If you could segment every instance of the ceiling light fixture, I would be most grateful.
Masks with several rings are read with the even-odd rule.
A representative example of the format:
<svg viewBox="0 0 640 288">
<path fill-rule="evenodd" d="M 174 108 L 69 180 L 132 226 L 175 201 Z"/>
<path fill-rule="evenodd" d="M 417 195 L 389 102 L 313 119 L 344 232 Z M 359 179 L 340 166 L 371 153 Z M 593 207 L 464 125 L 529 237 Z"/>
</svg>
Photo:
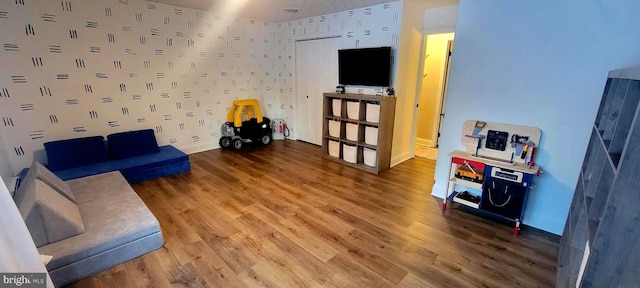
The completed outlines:
<svg viewBox="0 0 640 288">
<path fill-rule="evenodd" d="M 297 8 L 290 7 L 288 8 L 284 8 L 283 11 L 287 13 L 296 13 L 300 10 Z"/>
</svg>

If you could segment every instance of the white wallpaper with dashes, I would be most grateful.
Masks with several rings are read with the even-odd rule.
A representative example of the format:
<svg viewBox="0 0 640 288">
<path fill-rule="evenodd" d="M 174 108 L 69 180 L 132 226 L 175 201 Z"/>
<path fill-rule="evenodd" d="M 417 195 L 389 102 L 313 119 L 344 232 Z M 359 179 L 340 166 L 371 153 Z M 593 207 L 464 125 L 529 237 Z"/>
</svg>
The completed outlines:
<svg viewBox="0 0 640 288">
<path fill-rule="evenodd" d="M 286 53 L 286 67 L 279 67 L 283 70 L 279 75 L 295 78 L 295 44 L 297 40 L 305 40 L 317 38 L 340 36 L 338 49 L 344 49 L 389 46 L 393 47 L 395 56 L 397 56 L 401 21 L 402 1 L 398 1 L 390 3 L 325 15 L 276 24 L 278 38 L 284 39 L 279 42 Z M 290 108 L 295 107 L 296 99 L 295 91 L 296 85 L 295 81 L 287 81 L 285 89 L 284 105 Z M 381 92 L 368 87 L 347 87 L 347 92 L 353 93 L 374 94 Z M 295 109 L 285 109 L 287 119 L 295 119 Z M 394 68 L 392 78 L 395 78 L 395 63 Z M 290 127 L 296 123 L 289 123 Z"/>
<path fill-rule="evenodd" d="M 397 47 L 401 20 L 400 19 L 402 6 L 402 1 L 398 1 L 374 6 L 314 17 L 277 24 L 278 32 L 287 39 L 287 44 L 293 44 L 291 40 L 296 40 L 311 39 L 321 37 L 342 36 L 339 49 L 387 46 Z"/>
<path fill-rule="evenodd" d="M 0 127 L 15 171 L 28 166 L 32 160 L 34 151 L 41 150 L 44 142 L 61 139 L 110 134 L 115 132 L 151 128 L 155 130 L 160 144 L 171 144 L 184 150 L 217 146 L 220 124 L 225 120 L 227 108 L 235 98 L 260 98 L 267 116 L 280 117 L 286 107 L 280 104 L 284 89 L 292 77 L 282 72 L 286 68 L 285 49 L 277 46 L 278 34 L 274 25 L 257 21 L 219 16 L 205 12 L 134 0 L 66 1 L 38 0 L 2 0 L 0 15 L 1 43 L 0 60 L 4 67 L 0 71 Z"/>
<path fill-rule="evenodd" d="M 227 109 L 234 99 L 259 98 L 266 116 L 273 118 L 283 118 L 294 128 L 295 102 L 295 40 L 341 35 L 341 48 L 384 46 L 397 47 L 400 25 L 401 1 L 284 23 L 272 24 L 138 0 L 0 0 L 0 60 L 4 67 L 0 71 L 0 128 L 14 172 L 30 165 L 35 153 L 39 155 L 47 141 L 107 134 L 131 130 L 154 128 L 160 145 L 171 144 L 187 152 L 218 147 L 219 126 L 225 121 Z"/>
</svg>

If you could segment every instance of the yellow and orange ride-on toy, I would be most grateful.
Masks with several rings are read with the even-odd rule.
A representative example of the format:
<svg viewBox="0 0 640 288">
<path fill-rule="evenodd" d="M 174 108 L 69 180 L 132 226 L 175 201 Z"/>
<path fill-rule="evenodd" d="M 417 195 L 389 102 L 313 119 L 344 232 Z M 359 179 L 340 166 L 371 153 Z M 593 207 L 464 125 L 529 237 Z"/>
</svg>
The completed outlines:
<svg viewBox="0 0 640 288">
<path fill-rule="evenodd" d="M 263 117 L 258 100 L 254 99 L 247 99 L 245 100 L 235 100 L 230 109 L 227 116 L 227 121 L 221 127 L 221 137 L 219 141 L 220 146 L 226 149 L 231 147 L 236 150 L 240 150 L 244 143 L 259 143 L 267 146 L 272 140 L 272 133 L 271 122 L 269 118 Z M 243 110 L 244 108 L 249 119 L 242 122 Z"/>
</svg>

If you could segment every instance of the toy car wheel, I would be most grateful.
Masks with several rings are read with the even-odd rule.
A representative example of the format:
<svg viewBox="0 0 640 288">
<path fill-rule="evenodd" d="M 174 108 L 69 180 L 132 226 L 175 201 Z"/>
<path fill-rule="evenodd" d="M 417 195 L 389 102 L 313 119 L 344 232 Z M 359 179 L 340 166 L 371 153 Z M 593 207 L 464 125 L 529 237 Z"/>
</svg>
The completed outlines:
<svg viewBox="0 0 640 288">
<path fill-rule="evenodd" d="M 231 146 L 232 142 L 230 137 L 222 137 L 219 142 L 220 146 L 223 148 L 227 149 Z"/>
<path fill-rule="evenodd" d="M 270 144 L 272 139 L 270 135 L 265 135 L 260 138 L 260 140 L 261 144 L 266 145 Z"/>
<path fill-rule="evenodd" d="M 237 139 L 233 140 L 233 147 L 235 150 L 239 150 L 241 149 L 243 144 L 241 139 Z"/>
</svg>

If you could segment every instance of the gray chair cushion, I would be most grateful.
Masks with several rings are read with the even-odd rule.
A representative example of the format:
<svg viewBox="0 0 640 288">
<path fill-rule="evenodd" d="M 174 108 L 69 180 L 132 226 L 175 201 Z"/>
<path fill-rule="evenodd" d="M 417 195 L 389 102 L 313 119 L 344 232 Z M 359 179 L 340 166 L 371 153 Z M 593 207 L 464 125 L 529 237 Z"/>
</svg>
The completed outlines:
<svg viewBox="0 0 640 288">
<path fill-rule="evenodd" d="M 34 179 L 31 183 L 25 183 L 27 187 L 23 198 L 18 208 L 37 247 L 39 247 L 75 236 L 84 232 L 85 228 L 82 219 L 78 206 L 64 197 L 45 183 L 38 179 Z"/>
<path fill-rule="evenodd" d="M 27 174 L 21 182 L 21 184 L 16 192 L 14 196 L 14 200 L 17 206 L 20 206 L 21 203 L 27 188 L 32 181 L 36 179 L 40 180 L 48 185 L 63 196 L 74 203 L 78 203 L 77 202 L 74 195 L 67 183 L 63 181 L 37 161 L 34 161 Z"/>
<path fill-rule="evenodd" d="M 67 181 L 78 201 L 78 205 L 86 228 L 86 232 L 75 237 L 44 246 L 38 249 L 41 254 L 55 256 L 47 266 L 49 271 L 80 261 L 101 253 L 108 253 L 114 249 L 156 233 L 160 233 L 160 225 L 155 217 L 125 179 L 119 171 L 110 172 Z M 112 257 L 122 257 L 117 252 Z"/>
</svg>

